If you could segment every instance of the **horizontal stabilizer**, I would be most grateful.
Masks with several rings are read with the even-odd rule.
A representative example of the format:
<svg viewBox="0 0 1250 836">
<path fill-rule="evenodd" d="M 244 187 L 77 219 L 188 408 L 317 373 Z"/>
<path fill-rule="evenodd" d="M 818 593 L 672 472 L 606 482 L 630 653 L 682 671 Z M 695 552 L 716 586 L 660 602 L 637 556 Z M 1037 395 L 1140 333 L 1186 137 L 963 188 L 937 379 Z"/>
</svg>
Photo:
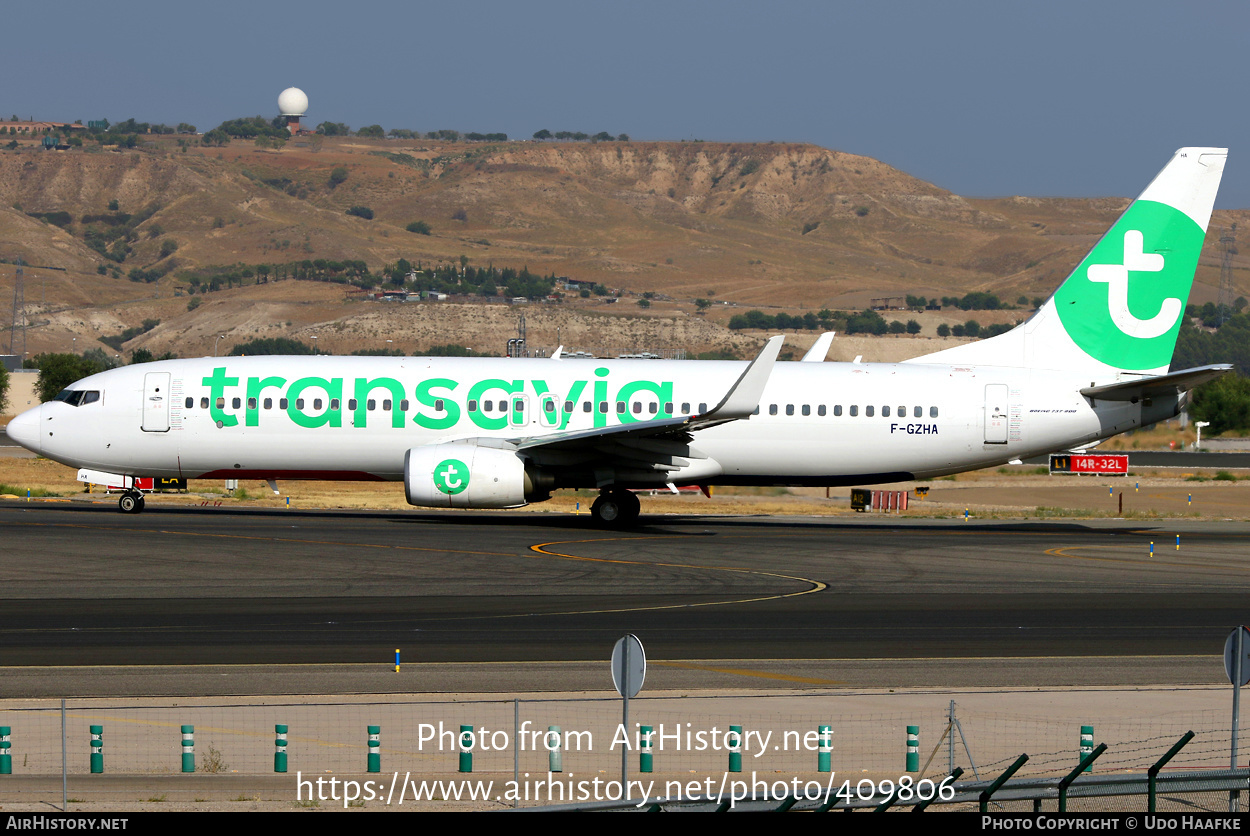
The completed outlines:
<svg viewBox="0 0 1250 836">
<path fill-rule="evenodd" d="M 1218 377 L 1232 370 L 1232 364 L 1218 364 L 1183 370 L 1164 375 L 1147 377 L 1098 386 L 1085 387 L 1080 390 L 1081 394 L 1087 397 L 1100 400 L 1121 401 L 1137 401 L 1141 399 L 1169 395 L 1179 394 Z"/>
</svg>

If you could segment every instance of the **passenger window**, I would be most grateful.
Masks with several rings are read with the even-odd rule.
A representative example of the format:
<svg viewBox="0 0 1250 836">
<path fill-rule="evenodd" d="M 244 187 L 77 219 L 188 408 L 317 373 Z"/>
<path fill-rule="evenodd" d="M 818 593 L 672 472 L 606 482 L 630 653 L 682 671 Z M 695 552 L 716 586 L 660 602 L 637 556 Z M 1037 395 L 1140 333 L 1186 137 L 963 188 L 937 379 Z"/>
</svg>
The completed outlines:
<svg viewBox="0 0 1250 836">
<path fill-rule="evenodd" d="M 632 410 L 634 414 L 641 414 L 642 410 L 642 402 L 634 402 L 632 405 Z"/>
<path fill-rule="evenodd" d="M 906 406 L 899 406 L 897 410 L 896 415 L 900 418 L 906 418 Z"/>
<path fill-rule="evenodd" d="M 400 401 L 400 411 L 406 413 L 409 409 L 409 401 L 405 399 Z M 442 399 L 436 399 L 435 406 L 436 411 L 442 411 Z"/>
<path fill-rule="evenodd" d="M 257 410 L 257 398 L 248 398 L 248 410 Z"/>
<path fill-rule="evenodd" d="M 391 411 L 392 407 L 392 401 L 389 399 L 383 399 L 382 405 L 383 411 Z"/>
<path fill-rule="evenodd" d="M 930 409 L 930 418 L 934 418 L 938 417 L 938 407 L 932 406 Z"/>
<path fill-rule="evenodd" d="M 778 406 L 775 404 L 770 404 L 769 411 L 770 416 L 774 416 L 778 414 Z"/>
<path fill-rule="evenodd" d="M 543 402 L 543 411 L 549 415 L 553 415 L 556 410 L 556 405 L 554 401 L 548 399 Z"/>
<path fill-rule="evenodd" d="M 484 412 L 488 413 L 493 411 L 493 401 L 487 400 L 483 401 L 482 408 Z"/>
<path fill-rule="evenodd" d="M 304 404 L 305 402 L 303 398 L 298 398 L 295 403 L 296 409 L 300 410 L 304 410 Z"/>
<path fill-rule="evenodd" d="M 348 410 L 355 411 L 358 403 L 356 399 L 349 399 L 348 404 Z"/>
<path fill-rule="evenodd" d="M 786 416 L 794 416 L 794 404 L 786 404 Z"/>
<path fill-rule="evenodd" d="M 283 410 L 287 410 L 288 408 L 289 400 L 286 398 L 281 398 L 279 402 L 279 408 Z"/>
<path fill-rule="evenodd" d="M 220 410 L 225 408 L 225 397 L 218 397 L 216 403 L 216 408 Z"/>
<path fill-rule="evenodd" d="M 263 401 L 263 409 L 270 410 L 273 406 L 273 402 L 272 398 L 265 398 Z"/>
<path fill-rule="evenodd" d="M 599 403 L 599 412 L 602 414 L 607 414 L 609 410 L 609 406 L 608 402 L 604 401 Z"/>
<path fill-rule="evenodd" d="M 810 416 L 811 412 L 810 405 L 804 404 L 802 407 L 802 415 L 806 416 Z"/>
<path fill-rule="evenodd" d="M 434 410 L 438 412 L 444 411 L 444 399 L 436 399 L 434 405 Z M 401 411 L 405 412 L 408 411 L 409 403 L 406 399 L 405 401 L 401 401 Z"/>
<path fill-rule="evenodd" d="M 375 411 L 376 407 L 376 399 L 368 399 L 367 402 L 367 407 L 366 407 L 368 411 Z M 488 410 L 489 412 L 489 402 L 487 402 Z"/>
<path fill-rule="evenodd" d="M 313 406 L 314 410 L 321 410 L 322 406 L 322 399 L 316 398 L 313 402 Z"/>
<path fill-rule="evenodd" d="M 513 409 L 514 413 L 520 414 L 524 412 L 524 406 L 525 404 L 524 400 L 518 399 L 513 401 Z"/>
<path fill-rule="evenodd" d="M 237 410 L 237 409 L 241 408 L 241 398 L 232 398 L 232 408 Z"/>
<path fill-rule="evenodd" d="M 672 415 L 674 410 L 674 406 L 672 402 L 666 402 L 664 406 L 664 410 L 667 415 Z"/>
<path fill-rule="evenodd" d="M 194 402 L 194 398 L 188 396 L 185 400 L 185 408 L 189 409 L 193 408 Z"/>
<path fill-rule="evenodd" d="M 835 417 L 840 417 L 842 414 L 842 407 L 840 404 L 834 406 L 833 413 Z"/>
<path fill-rule="evenodd" d="M 200 408 L 205 409 L 209 408 L 209 399 L 206 397 L 202 397 L 200 403 Z"/>
<path fill-rule="evenodd" d="M 882 417 L 890 417 L 891 413 L 891 408 L 887 405 L 882 407 Z"/>
<path fill-rule="evenodd" d="M 593 410 L 593 405 L 591 401 L 583 402 L 583 406 L 582 411 L 585 413 L 591 413 Z"/>
<path fill-rule="evenodd" d="M 826 416 L 826 406 L 822 404 L 818 406 L 818 411 L 817 409 L 818 416 L 822 417 Z"/>
<path fill-rule="evenodd" d="M 849 417 L 858 417 L 858 405 L 851 405 L 849 408 Z"/>
<path fill-rule="evenodd" d="M 654 402 L 650 402 L 648 405 L 648 410 L 649 414 L 656 414 L 658 410 L 658 404 Z"/>
<path fill-rule="evenodd" d="M 467 403 L 467 411 L 471 413 L 477 412 L 478 408 L 478 402 L 475 400 L 469 400 Z"/>
<path fill-rule="evenodd" d="M 335 398 L 330 400 L 330 409 L 333 411 L 337 411 L 340 407 L 340 403 L 339 399 Z"/>
<path fill-rule="evenodd" d="M 564 412 L 569 413 L 573 412 L 574 408 L 574 402 L 570 400 L 571 401 L 565 401 L 564 406 Z"/>
<path fill-rule="evenodd" d="M 865 408 L 865 417 L 874 417 L 874 406 L 868 404 Z"/>
<path fill-rule="evenodd" d="M 681 405 L 681 414 L 686 415 L 690 413 L 690 403 L 684 401 Z M 758 412 L 758 405 L 757 407 L 757 414 Z"/>
<path fill-rule="evenodd" d="M 699 404 L 699 413 L 702 414 L 706 413 L 708 410 L 707 404 L 704 401 Z"/>
<path fill-rule="evenodd" d="M 626 410 L 626 402 L 617 401 L 616 404 L 616 412 L 619 414 L 624 414 Z"/>
<path fill-rule="evenodd" d="M 915 406 L 913 410 L 913 417 L 917 418 L 921 418 L 923 415 L 923 411 L 921 406 Z"/>
</svg>

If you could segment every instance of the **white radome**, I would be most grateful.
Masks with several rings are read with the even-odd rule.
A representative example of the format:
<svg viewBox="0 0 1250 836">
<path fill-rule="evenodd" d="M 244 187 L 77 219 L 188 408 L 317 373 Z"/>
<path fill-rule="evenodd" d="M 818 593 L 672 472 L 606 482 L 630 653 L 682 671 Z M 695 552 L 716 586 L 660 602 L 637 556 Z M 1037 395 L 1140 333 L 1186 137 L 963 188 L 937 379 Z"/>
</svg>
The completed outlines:
<svg viewBox="0 0 1250 836">
<path fill-rule="evenodd" d="M 282 116 L 300 116 L 306 113 L 308 106 L 308 97 L 303 91 L 294 87 L 284 89 L 278 98 L 278 105 Z"/>
</svg>

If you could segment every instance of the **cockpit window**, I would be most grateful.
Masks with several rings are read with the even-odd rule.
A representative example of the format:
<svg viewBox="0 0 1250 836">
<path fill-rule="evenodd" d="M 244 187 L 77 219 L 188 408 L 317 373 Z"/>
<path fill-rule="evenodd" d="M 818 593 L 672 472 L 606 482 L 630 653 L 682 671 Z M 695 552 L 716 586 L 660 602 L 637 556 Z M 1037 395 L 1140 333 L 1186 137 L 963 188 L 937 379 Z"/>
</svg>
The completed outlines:
<svg viewBox="0 0 1250 836">
<path fill-rule="evenodd" d="M 97 390 L 75 390 L 65 389 L 58 393 L 53 400 L 63 402 L 75 407 L 92 403 L 99 401 L 101 393 Z"/>
</svg>

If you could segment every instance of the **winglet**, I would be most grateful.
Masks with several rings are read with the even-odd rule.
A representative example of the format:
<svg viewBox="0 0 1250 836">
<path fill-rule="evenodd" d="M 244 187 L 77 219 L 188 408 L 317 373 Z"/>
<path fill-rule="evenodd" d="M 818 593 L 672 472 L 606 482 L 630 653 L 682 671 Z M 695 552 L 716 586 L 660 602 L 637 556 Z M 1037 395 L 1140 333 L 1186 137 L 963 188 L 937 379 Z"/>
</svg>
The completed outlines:
<svg viewBox="0 0 1250 836">
<path fill-rule="evenodd" d="M 561 359 L 562 354 L 563 350 L 563 345 L 560 345 L 551 355 L 550 359 L 557 360 Z"/>
<path fill-rule="evenodd" d="M 766 385 L 784 342 L 784 334 L 770 338 L 759 354 L 749 365 L 723 399 L 713 410 L 697 418 L 694 423 L 701 424 L 734 420 L 746 418 L 753 414 L 759 403 Z"/>
<path fill-rule="evenodd" d="M 829 348 L 835 336 L 835 332 L 825 332 L 820 335 L 806 354 L 801 358 L 801 362 L 824 362 L 828 353 Z"/>
</svg>

